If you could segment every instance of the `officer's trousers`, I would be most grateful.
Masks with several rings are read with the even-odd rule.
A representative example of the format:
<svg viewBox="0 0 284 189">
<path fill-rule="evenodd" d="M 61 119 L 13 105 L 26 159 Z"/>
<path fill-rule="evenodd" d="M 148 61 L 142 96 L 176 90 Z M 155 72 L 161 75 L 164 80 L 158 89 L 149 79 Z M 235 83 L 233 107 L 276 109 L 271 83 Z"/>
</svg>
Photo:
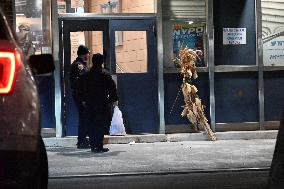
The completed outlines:
<svg viewBox="0 0 284 189">
<path fill-rule="evenodd" d="M 103 149 L 103 145 L 104 135 L 107 128 L 109 128 L 110 122 L 108 116 L 104 113 L 95 113 L 90 116 L 90 122 L 88 132 L 90 140 L 91 149 Z"/>
<path fill-rule="evenodd" d="M 87 139 L 86 138 L 88 134 L 89 117 L 88 113 L 89 113 L 86 108 L 87 107 L 84 107 L 80 101 L 75 99 L 75 101 L 77 108 L 79 117 L 78 126 L 78 143 L 76 144 L 86 144 Z"/>
</svg>

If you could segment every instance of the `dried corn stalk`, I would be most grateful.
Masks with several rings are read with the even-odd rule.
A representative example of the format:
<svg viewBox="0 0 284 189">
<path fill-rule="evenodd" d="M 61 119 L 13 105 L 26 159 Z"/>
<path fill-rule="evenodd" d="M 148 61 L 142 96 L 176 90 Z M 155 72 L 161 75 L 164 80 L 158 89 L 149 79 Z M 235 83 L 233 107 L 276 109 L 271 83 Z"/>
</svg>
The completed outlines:
<svg viewBox="0 0 284 189">
<path fill-rule="evenodd" d="M 179 56 L 181 58 L 176 60 L 179 64 L 181 67 L 181 73 L 183 76 L 182 90 L 184 98 L 185 105 L 182 107 L 184 108 L 181 115 L 183 117 L 187 117 L 189 120 L 193 125 L 193 129 L 198 132 L 198 126 L 202 126 L 210 139 L 214 141 L 216 140 L 216 136 L 215 135 L 212 131 L 209 124 L 207 119 L 204 113 L 204 107 L 202 104 L 201 100 L 197 94 L 197 88 L 192 84 L 191 83 L 191 78 L 195 79 L 198 77 L 196 69 L 195 63 L 198 58 L 198 56 L 194 50 L 186 48 L 185 48 L 180 51 Z"/>
</svg>

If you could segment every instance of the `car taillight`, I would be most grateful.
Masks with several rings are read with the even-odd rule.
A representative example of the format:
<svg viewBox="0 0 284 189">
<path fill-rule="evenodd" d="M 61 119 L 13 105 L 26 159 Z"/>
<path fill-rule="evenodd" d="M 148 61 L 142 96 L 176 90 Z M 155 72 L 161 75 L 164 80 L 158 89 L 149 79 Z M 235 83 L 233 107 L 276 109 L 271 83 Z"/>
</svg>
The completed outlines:
<svg viewBox="0 0 284 189">
<path fill-rule="evenodd" d="M 7 94 L 11 92 L 13 83 L 15 77 L 16 63 L 16 58 L 17 54 L 15 54 L 12 52 L 0 52 L 0 94 Z"/>
</svg>

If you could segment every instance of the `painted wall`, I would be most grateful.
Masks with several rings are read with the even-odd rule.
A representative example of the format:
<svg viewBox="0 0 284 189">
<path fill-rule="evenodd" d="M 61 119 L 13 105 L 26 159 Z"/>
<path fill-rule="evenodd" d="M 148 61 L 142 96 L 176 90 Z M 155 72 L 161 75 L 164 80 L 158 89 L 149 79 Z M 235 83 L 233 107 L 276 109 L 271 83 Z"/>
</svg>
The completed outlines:
<svg viewBox="0 0 284 189">
<path fill-rule="evenodd" d="M 180 73 L 173 73 L 169 74 L 165 74 L 164 76 L 164 80 L 165 102 L 165 121 L 166 125 L 181 124 L 188 124 L 189 122 L 187 118 L 183 117 L 181 117 L 181 114 L 183 110 L 182 106 L 184 106 L 184 99 L 183 95 L 181 91 L 179 92 L 182 82 L 182 77 Z M 198 73 L 198 79 L 194 80 L 193 79 L 193 83 L 198 89 L 198 96 L 199 96 L 201 100 L 203 105 L 205 105 L 205 114 L 207 118 L 210 118 L 209 109 L 210 104 L 209 103 L 209 81 L 208 74 L 206 73 Z"/>
<path fill-rule="evenodd" d="M 248 0 L 230 0 L 230 4 L 225 0 L 214 0 L 214 39 L 214 45 L 215 65 L 256 65 L 255 59 L 256 55 L 256 50 L 255 22 L 254 5 L 254 1 Z M 223 28 L 246 28 L 246 44 L 236 45 L 223 45 Z"/>
<path fill-rule="evenodd" d="M 274 71 L 272 72 L 264 72 L 264 117 L 265 121 L 280 121 L 281 119 L 281 112 L 283 111 L 284 101 L 284 75 L 284 71 Z"/>
</svg>

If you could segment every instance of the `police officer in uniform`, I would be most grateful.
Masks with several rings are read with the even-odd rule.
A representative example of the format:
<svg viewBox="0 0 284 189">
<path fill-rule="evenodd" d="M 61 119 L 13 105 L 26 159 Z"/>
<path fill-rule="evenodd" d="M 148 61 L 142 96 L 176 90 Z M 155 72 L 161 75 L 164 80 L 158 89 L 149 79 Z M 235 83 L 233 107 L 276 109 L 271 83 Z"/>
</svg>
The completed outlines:
<svg viewBox="0 0 284 189">
<path fill-rule="evenodd" d="M 30 25 L 26 24 L 27 23 L 23 23 L 18 26 L 19 32 L 17 34 L 18 39 L 19 43 L 20 46 L 23 52 L 23 53 L 28 60 L 29 56 L 35 54 L 35 48 L 33 47 L 32 40 L 32 35 Z"/>
<path fill-rule="evenodd" d="M 84 102 L 81 101 L 78 90 L 78 80 L 80 76 L 89 70 L 87 66 L 87 60 L 88 60 L 90 56 L 90 52 L 88 48 L 84 45 L 80 45 L 78 48 L 77 53 L 78 57 L 76 59 L 71 65 L 70 80 L 71 84 L 72 94 L 78 110 L 79 114 L 78 133 L 78 137 L 77 148 L 82 149 L 90 148 L 89 147 L 89 142 L 86 137 L 87 136 L 88 124 L 88 120 L 89 120 L 86 109 Z"/>
<path fill-rule="evenodd" d="M 89 72 L 87 72 L 80 77 L 79 82 L 79 90 L 80 96 L 85 103 L 88 110 L 89 111 L 90 121 L 88 132 L 90 139 L 91 151 L 96 153 L 100 153 L 109 151 L 109 148 L 103 148 L 103 144 L 104 136 L 106 129 L 110 127 L 111 121 L 109 114 L 110 114 L 110 105 L 114 106 L 118 104 L 118 99 L 116 87 L 115 83 L 112 78 L 110 74 L 104 69 L 103 70 L 104 56 L 98 53 L 93 55 L 92 60 L 93 65 Z"/>
</svg>

